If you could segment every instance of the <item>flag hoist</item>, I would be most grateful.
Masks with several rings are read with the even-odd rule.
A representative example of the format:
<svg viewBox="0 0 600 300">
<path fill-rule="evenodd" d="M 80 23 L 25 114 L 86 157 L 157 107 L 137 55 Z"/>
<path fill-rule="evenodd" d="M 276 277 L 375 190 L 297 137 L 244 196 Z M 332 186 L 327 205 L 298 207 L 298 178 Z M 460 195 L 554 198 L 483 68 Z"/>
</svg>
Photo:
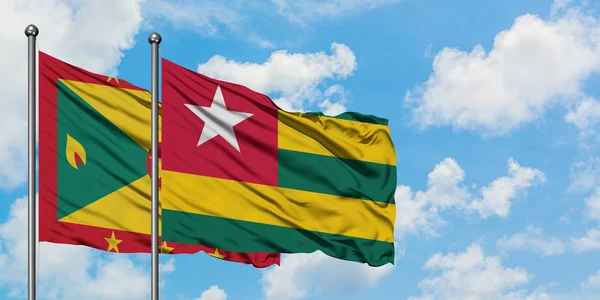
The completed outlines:
<svg viewBox="0 0 600 300">
<path fill-rule="evenodd" d="M 31 24 L 26 27 L 25 31 L 28 41 L 28 299 L 32 300 L 36 299 L 36 245 L 37 241 L 36 230 L 37 226 L 36 213 L 36 150 L 36 109 L 36 53 L 36 40 L 39 30 L 35 25 Z"/>
<path fill-rule="evenodd" d="M 148 40 L 151 45 L 151 145 L 151 226 L 151 291 L 151 300 L 158 300 L 159 284 L 159 259 L 158 222 L 159 214 L 158 181 L 159 177 L 158 172 L 158 133 L 159 129 L 158 124 L 158 81 L 159 45 L 162 39 L 158 33 L 153 33 L 149 36 Z"/>
</svg>

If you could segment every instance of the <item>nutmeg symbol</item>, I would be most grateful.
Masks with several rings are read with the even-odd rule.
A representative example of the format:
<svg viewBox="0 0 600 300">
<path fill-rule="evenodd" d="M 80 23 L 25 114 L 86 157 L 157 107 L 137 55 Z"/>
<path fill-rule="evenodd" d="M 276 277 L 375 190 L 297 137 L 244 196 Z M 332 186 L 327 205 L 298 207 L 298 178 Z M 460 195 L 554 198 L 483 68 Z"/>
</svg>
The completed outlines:
<svg viewBox="0 0 600 300">
<path fill-rule="evenodd" d="M 67 133 L 66 150 L 66 157 L 68 162 L 74 169 L 78 169 L 86 164 L 86 155 L 85 148 L 75 139 L 68 134 Z"/>
</svg>

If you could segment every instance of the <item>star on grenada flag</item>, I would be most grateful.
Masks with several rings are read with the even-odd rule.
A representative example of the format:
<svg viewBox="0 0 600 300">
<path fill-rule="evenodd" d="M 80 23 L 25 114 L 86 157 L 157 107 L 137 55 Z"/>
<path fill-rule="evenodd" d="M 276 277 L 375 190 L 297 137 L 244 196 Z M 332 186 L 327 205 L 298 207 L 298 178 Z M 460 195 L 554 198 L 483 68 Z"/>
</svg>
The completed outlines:
<svg viewBox="0 0 600 300">
<path fill-rule="evenodd" d="M 39 57 L 39 211 L 39 241 L 87 246 L 106 251 L 124 253 L 150 253 L 151 243 L 150 146 L 151 94 L 147 91 L 123 80 L 92 73 L 40 52 Z M 192 245 L 183 243 L 163 242 L 160 246 L 161 253 L 170 254 L 205 252 L 216 258 L 264 267 L 280 263 L 279 253 L 244 253 L 228 251 L 202 245 Z M 159 221 L 159 236 L 161 228 Z"/>
</svg>

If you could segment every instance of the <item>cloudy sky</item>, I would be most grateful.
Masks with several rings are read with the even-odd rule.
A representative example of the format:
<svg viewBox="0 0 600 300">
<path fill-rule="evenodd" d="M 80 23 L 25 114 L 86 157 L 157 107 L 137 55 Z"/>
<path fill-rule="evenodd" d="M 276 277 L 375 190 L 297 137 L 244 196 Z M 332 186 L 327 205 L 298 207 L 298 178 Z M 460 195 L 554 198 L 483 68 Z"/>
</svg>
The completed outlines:
<svg viewBox="0 0 600 300">
<path fill-rule="evenodd" d="M 23 298 L 26 286 L 26 41 L 23 30 L 31 22 L 40 27 L 39 49 L 90 71 L 121 77 L 141 87 L 150 88 L 150 48 L 146 39 L 153 30 L 162 34 L 161 56 L 210 76 L 239 83 L 267 94 L 286 110 L 322 111 L 332 115 L 349 110 L 388 118 L 396 149 L 398 173 L 396 237 L 397 253 L 396 264 L 378 268 L 332 259 L 319 253 L 283 256 L 281 266 L 264 269 L 217 260 L 204 254 L 161 257 L 162 299 L 227 300 L 360 299 L 592 299 L 600 292 L 600 99 L 600 4 L 595 1 L 545 0 L 304 0 L 224 1 L 158 0 L 0 0 L 0 63 L 0 129 L 0 295 L 1 299 Z M 112 254 L 81 247 L 41 243 L 38 290 L 43 299 L 149 299 L 149 256 Z"/>
</svg>

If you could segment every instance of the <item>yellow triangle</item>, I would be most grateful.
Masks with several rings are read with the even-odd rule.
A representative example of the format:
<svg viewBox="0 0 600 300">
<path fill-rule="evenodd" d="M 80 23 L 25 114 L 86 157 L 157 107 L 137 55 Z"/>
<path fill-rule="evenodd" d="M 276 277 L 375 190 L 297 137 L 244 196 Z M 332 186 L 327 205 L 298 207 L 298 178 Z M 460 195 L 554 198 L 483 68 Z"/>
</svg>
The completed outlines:
<svg viewBox="0 0 600 300">
<path fill-rule="evenodd" d="M 151 188 L 151 181 L 150 176 L 146 175 L 141 178 L 131 183 L 69 215 L 58 221 L 64 222 L 98 227 L 144 234 L 151 234 L 151 198 L 150 194 Z M 159 235 L 161 235 L 161 219 L 159 218 Z M 159 208 L 159 216 L 162 214 Z"/>
<path fill-rule="evenodd" d="M 62 80 L 62 83 L 115 125 L 148 152 L 151 146 L 151 96 L 150 92 L 101 85 L 74 81 Z M 161 110 L 161 103 L 159 103 L 159 129 L 162 123 Z M 159 132 L 159 141 L 162 141 L 162 134 L 160 129 Z"/>
</svg>

